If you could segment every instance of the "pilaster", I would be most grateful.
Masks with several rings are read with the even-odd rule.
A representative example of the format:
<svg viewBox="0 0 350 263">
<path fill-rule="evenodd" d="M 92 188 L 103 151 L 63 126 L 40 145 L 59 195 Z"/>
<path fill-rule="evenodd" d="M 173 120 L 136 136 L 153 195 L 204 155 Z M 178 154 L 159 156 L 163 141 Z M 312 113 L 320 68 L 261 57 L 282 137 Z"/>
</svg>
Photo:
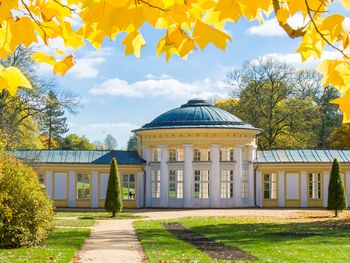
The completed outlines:
<svg viewBox="0 0 350 263">
<path fill-rule="evenodd" d="M 70 171 L 69 174 L 68 185 L 69 183 L 68 190 L 68 206 L 71 207 L 75 207 L 75 198 L 76 200 L 75 191 L 75 173 L 74 171 Z"/>
<path fill-rule="evenodd" d="M 53 195 L 52 197 L 53 193 L 53 173 L 51 171 L 47 171 L 46 174 L 46 190 L 47 196 L 48 196 L 51 201 L 53 197 Z"/>
<path fill-rule="evenodd" d="M 191 207 L 192 205 L 192 195 L 193 175 L 193 163 L 192 165 L 193 159 L 193 145 L 187 144 L 185 145 L 184 146 L 184 190 L 183 194 L 184 200 L 184 207 Z"/>
<path fill-rule="evenodd" d="M 98 208 L 98 172 L 94 171 L 93 173 L 92 171 L 92 208 Z"/>
<path fill-rule="evenodd" d="M 235 206 L 237 207 L 241 207 L 242 205 L 242 180 L 243 168 L 242 164 L 243 160 L 242 161 L 243 155 L 243 150 L 242 152 L 243 146 L 244 145 L 237 145 L 235 148 L 234 152 L 235 156 L 235 160 L 234 177 L 234 188 Z"/>
<path fill-rule="evenodd" d="M 210 187 L 209 186 L 210 194 L 209 192 L 210 199 L 210 204 L 211 208 L 220 207 L 220 190 L 221 192 L 220 183 L 220 145 L 211 145 L 211 150 L 210 154 L 211 160 L 211 170 L 209 178 L 210 182 L 209 181 Z"/>
<path fill-rule="evenodd" d="M 278 174 L 278 206 L 281 207 L 285 207 L 285 172 L 283 171 L 279 171 Z"/>
<path fill-rule="evenodd" d="M 169 158 L 169 150 L 167 145 L 160 145 L 161 154 L 160 169 L 160 203 L 161 207 L 167 207 L 168 205 L 168 201 L 169 177 L 168 167 L 167 162 Z"/>
<path fill-rule="evenodd" d="M 300 178 L 301 182 L 301 207 L 307 207 L 307 176 L 307 172 L 302 170 Z"/>
</svg>

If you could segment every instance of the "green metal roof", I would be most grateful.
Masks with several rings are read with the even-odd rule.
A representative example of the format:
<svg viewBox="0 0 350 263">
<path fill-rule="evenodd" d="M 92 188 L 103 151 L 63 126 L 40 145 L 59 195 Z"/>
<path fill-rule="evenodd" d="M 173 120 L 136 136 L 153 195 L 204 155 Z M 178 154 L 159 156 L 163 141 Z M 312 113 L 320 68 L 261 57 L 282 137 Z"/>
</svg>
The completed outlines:
<svg viewBox="0 0 350 263">
<path fill-rule="evenodd" d="M 29 162 L 40 163 L 64 163 L 97 164 L 109 164 L 114 156 L 115 157 L 119 165 L 139 165 L 145 162 L 138 154 L 137 151 L 122 151 L 118 150 L 106 151 L 98 151 L 70 150 L 18 150 L 10 152 L 18 158 Z"/>
<path fill-rule="evenodd" d="M 117 161 L 119 165 L 140 165 L 146 162 L 138 155 L 137 151 L 91 151 L 69 150 L 19 150 L 10 152 L 18 158 L 29 162 L 38 163 L 50 163 L 61 164 L 66 163 L 71 164 L 75 163 L 80 164 L 110 164 L 112 157 L 116 157 Z M 337 158 L 339 162 L 346 163 L 350 163 L 350 150 L 282 150 L 275 150 L 257 151 L 257 163 L 261 164 L 276 163 L 329 163 L 333 162 L 334 158 Z"/>
<path fill-rule="evenodd" d="M 180 107 L 171 110 L 162 114 L 149 123 L 142 126 L 139 130 L 166 129 L 191 128 L 223 128 L 244 129 L 261 131 L 228 112 L 219 108 L 213 106 L 205 100 L 197 99 L 192 99 Z"/>
<path fill-rule="evenodd" d="M 282 150 L 273 150 L 257 151 L 257 162 L 262 164 L 267 163 L 331 163 L 336 157 L 339 162 L 344 162 L 342 163 L 350 162 L 350 150 L 286 150 L 280 149 Z"/>
</svg>

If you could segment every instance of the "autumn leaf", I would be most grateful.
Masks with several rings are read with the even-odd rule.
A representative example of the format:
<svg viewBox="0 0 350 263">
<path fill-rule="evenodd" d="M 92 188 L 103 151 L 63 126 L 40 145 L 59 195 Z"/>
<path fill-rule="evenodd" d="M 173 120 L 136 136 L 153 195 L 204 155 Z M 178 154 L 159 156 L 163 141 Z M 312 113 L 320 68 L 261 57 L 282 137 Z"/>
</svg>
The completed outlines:
<svg viewBox="0 0 350 263">
<path fill-rule="evenodd" d="M 350 102 L 349 104 L 350 98 L 350 91 L 347 91 L 343 96 L 343 97 L 333 100 L 332 103 L 340 105 L 339 106 L 340 110 L 344 111 L 343 112 L 343 123 L 350 123 Z"/>
<path fill-rule="evenodd" d="M 4 67 L 0 65 L 0 91 L 4 90 L 5 89 L 13 96 L 15 95 L 17 90 L 19 87 L 32 88 L 31 84 L 18 68 L 14 67 L 10 67 L 4 68 Z"/>
</svg>

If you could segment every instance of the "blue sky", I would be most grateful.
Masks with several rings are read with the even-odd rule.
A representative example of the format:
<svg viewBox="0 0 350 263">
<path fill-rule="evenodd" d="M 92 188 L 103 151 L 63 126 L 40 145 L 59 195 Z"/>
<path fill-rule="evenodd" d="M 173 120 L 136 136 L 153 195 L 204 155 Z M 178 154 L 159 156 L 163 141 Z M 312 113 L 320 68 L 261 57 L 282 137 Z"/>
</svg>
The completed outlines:
<svg viewBox="0 0 350 263">
<path fill-rule="evenodd" d="M 123 55 L 123 47 L 120 43 L 123 37 L 118 37 L 116 42 L 106 41 L 99 52 L 88 45 L 75 53 L 76 65 L 63 77 L 56 77 L 58 86 L 72 91 L 81 97 L 82 106 L 76 115 L 68 115 L 70 133 L 84 135 L 92 141 L 103 141 L 107 134 L 113 135 L 118 140 L 118 148 L 124 149 L 132 129 L 137 128 L 151 121 L 160 114 L 184 103 L 188 100 L 195 97 L 208 98 L 215 96 L 228 97 L 231 91 L 224 83 L 225 76 L 230 70 L 241 67 L 244 62 L 252 60 L 262 56 L 273 56 L 286 61 L 298 67 L 316 67 L 319 62 L 311 61 L 302 64 L 299 55 L 294 53 L 298 46 L 300 40 L 291 40 L 285 34 L 274 19 L 269 19 L 262 25 L 242 20 L 237 24 L 230 24 L 225 28 L 232 36 L 232 42 L 228 44 L 226 53 L 212 46 L 208 46 L 204 51 L 194 51 L 186 61 L 174 56 L 167 63 L 163 57 L 158 58 L 155 53 L 157 42 L 163 33 L 146 26 L 142 29 L 142 33 L 147 43 L 143 49 L 140 59 Z M 38 67 L 39 72 L 44 75 L 51 75 L 50 69 L 41 63 Z M 302 19 L 298 17 L 289 22 L 295 25 L 300 24 Z M 325 58 L 334 57 L 336 52 L 330 51 L 325 53 Z"/>
</svg>

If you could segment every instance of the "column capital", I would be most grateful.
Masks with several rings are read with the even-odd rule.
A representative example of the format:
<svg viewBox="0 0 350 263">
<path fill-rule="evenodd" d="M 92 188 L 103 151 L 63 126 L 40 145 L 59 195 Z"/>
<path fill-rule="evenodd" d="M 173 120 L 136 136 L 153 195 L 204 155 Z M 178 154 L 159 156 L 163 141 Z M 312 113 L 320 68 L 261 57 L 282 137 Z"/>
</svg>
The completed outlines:
<svg viewBox="0 0 350 263">
<path fill-rule="evenodd" d="M 241 144 L 239 144 L 234 147 L 237 148 L 241 149 L 245 146 Z"/>
<path fill-rule="evenodd" d="M 191 144 L 183 144 L 184 147 L 193 147 L 195 145 Z"/>
<path fill-rule="evenodd" d="M 158 148 L 164 148 L 162 149 L 167 148 L 170 147 L 166 144 L 157 145 L 160 147 Z"/>
<path fill-rule="evenodd" d="M 211 144 L 211 147 L 221 147 L 223 145 L 221 144 Z"/>
</svg>

